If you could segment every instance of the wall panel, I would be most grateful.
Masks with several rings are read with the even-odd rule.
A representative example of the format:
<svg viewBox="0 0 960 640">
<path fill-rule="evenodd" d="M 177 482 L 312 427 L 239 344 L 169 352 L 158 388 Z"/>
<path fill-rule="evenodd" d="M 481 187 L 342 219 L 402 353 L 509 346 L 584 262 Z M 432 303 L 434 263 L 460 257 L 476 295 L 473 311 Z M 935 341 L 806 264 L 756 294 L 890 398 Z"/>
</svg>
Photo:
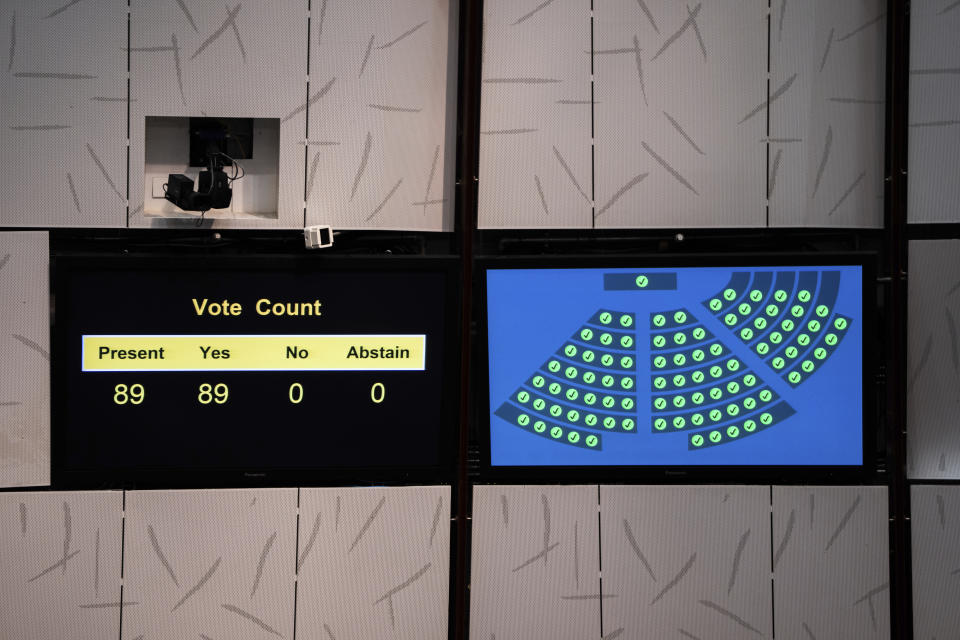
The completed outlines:
<svg viewBox="0 0 960 640">
<path fill-rule="evenodd" d="M 0 371 L 0 487 L 47 485 L 50 481 L 50 309 L 48 273 L 48 234 L 39 232 L 0 232 L 0 299 L 6 304 L 0 305 L 0 360 L 5 364 Z"/>
<path fill-rule="evenodd" d="M 912 577 L 914 637 L 918 639 L 939 638 L 945 639 L 955 636 L 960 625 L 960 610 L 956 607 L 960 597 L 960 552 L 957 542 L 960 537 L 960 487 L 937 485 L 933 486 L 915 486 L 911 488 Z"/>
</svg>

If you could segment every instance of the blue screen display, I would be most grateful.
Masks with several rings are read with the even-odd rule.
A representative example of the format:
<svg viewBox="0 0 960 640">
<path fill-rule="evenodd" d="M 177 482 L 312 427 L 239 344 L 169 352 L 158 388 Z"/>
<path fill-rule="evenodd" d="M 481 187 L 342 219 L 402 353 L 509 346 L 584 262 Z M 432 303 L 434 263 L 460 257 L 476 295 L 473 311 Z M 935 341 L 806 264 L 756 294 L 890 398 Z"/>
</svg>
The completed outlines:
<svg viewBox="0 0 960 640">
<path fill-rule="evenodd" d="M 580 269 L 491 269 L 486 270 L 491 466 L 542 466 L 861 465 L 863 456 L 863 360 L 862 275 L 860 266 L 779 266 L 763 267 Z"/>
</svg>

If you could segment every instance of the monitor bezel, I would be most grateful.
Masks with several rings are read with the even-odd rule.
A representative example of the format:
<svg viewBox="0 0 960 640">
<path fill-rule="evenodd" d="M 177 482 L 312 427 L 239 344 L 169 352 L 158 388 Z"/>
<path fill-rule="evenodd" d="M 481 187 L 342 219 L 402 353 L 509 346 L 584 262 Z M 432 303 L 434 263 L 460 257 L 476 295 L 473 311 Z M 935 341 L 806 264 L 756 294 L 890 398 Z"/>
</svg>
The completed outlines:
<svg viewBox="0 0 960 640">
<path fill-rule="evenodd" d="M 460 342 L 460 260 L 451 256 L 417 256 L 375 255 L 353 256 L 306 254 L 215 254 L 189 251 L 182 253 L 120 253 L 109 255 L 84 252 L 62 252 L 51 255 L 52 308 L 51 319 L 51 487 L 57 489 L 165 489 L 372 485 L 400 485 L 429 483 L 452 484 L 456 476 L 455 454 L 459 430 L 461 365 Z M 435 272 L 443 275 L 443 371 L 440 396 L 442 423 L 439 428 L 437 465 L 410 465 L 293 468 L 270 466 L 250 468 L 221 464 L 202 469 L 180 467 L 173 465 L 162 467 L 125 467 L 113 469 L 79 469 L 65 465 L 65 439 L 70 428 L 65 395 L 62 391 L 68 380 L 67 359 L 58 355 L 67 353 L 69 334 L 62 309 L 69 307 L 69 273 L 77 268 L 104 270 L 180 271 L 186 274 L 199 269 L 233 271 L 265 270 L 280 273 L 294 271 L 353 272 Z"/>
<path fill-rule="evenodd" d="M 476 441 L 480 447 L 478 477 L 485 482 L 627 482 L 648 481 L 661 483 L 730 482 L 826 483 L 879 481 L 882 451 L 872 445 L 880 428 L 877 406 L 879 399 L 876 382 L 880 373 L 876 346 L 877 334 L 876 276 L 879 256 L 876 252 L 754 253 L 739 252 L 727 254 L 654 254 L 514 256 L 483 256 L 477 258 L 475 272 L 477 339 L 476 343 L 474 373 L 476 379 L 473 415 Z M 818 266 L 861 266 L 862 355 L 862 384 L 861 465 L 686 465 L 579 466 L 543 465 L 493 465 L 491 459 L 491 414 L 489 392 L 489 346 L 487 306 L 487 272 L 492 269 L 682 268 L 687 267 L 805 267 Z"/>
</svg>

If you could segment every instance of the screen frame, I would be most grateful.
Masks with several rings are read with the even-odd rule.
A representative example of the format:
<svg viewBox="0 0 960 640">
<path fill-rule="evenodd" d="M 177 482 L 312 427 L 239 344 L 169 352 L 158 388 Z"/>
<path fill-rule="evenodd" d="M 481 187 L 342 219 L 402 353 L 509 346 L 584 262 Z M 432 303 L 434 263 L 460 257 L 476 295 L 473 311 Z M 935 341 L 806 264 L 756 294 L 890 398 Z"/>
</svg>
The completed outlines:
<svg viewBox="0 0 960 640">
<path fill-rule="evenodd" d="M 253 254 L 184 252 L 104 254 L 68 251 L 51 254 L 52 311 L 51 319 L 51 486 L 56 489 L 159 489 L 277 487 L 302 486 L 354 486 L 392 484 L 452 483 L 456 476 L 456 448 L 459 430 L 461 364 L 460 334 L 461 298 L 460 260 L 452 256 L 420 256 L 374 255 L 354 256 L 311 254 Z M 324 273 L 433 272 L 443 275 L 443 363 L 438 451 L 438 463 L 434 465 L 355 466 L 335 468 L 312 467 L 302 468 L 267 467 L 252 469 L 226 465 L 212 465 L 201 470 L 181 467 L 125 467 L 114 469 L 77 469 L 66 466 L 65 449 L 69 426 L 64 389 L 69 377 L 67 356 L 70 337 L 63 310 L 70 307 L 69 274 L 77 269 L 189 272 L 214 268 L 225 272 L 259 270 L 278 273 L 315 271 Z"/>
<path fill-rule="evenodd" d="M 474 423 L 479 452 L 479 478 L 485 482 L 624 482 L 649 481 L 679 483 L 698 482 L 748 482 L 819 483 L 876 481 L 880 473 L 878 466 L 883 456 L 876 439 L 882 425 L 878 421 L 879 392 L 877 385 L 881 375 L 877 353 L 877 305 L 867 303 L 877 299 L 876 278 L 879 256 L 876 252 L 819 252 L 811 253 L 653 254 L 514 256 L 483 256 L 476 259 L 475 276 L 477 334 L 474 373 L 478 382 L 474 386 Z M 493 269 L 562 269 L 732 267 L 808 267 L 817 266 L 861 266 L 862 370 L 861 394 L 862 402 L 861 446 L 862 456 L 860 465 L 690 465 L 686 466 L 658 465 L 563 466 L 553 465 L 493 465 L 491 459 L 491 409 L 489 393 L 490 380 L 487 272 Z"/>
</svg>

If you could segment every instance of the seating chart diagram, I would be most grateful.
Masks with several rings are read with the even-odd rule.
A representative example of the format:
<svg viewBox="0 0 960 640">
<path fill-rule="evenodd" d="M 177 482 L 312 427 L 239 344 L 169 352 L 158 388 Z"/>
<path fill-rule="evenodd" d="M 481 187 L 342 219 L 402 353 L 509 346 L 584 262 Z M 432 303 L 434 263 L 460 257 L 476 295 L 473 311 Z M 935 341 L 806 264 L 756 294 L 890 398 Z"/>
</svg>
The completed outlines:
<svg viewBox="0 0 960 640">
<path fill-rule="evenodd" d="M 857 465 L 862 463 L 862 289 L 860 267 L 858 266 L 643 269 L 492 269 L 487 271 L 488 340 L 490 361 L 491 461 L 494 466 L 557 465 Z"/>
</svg>

